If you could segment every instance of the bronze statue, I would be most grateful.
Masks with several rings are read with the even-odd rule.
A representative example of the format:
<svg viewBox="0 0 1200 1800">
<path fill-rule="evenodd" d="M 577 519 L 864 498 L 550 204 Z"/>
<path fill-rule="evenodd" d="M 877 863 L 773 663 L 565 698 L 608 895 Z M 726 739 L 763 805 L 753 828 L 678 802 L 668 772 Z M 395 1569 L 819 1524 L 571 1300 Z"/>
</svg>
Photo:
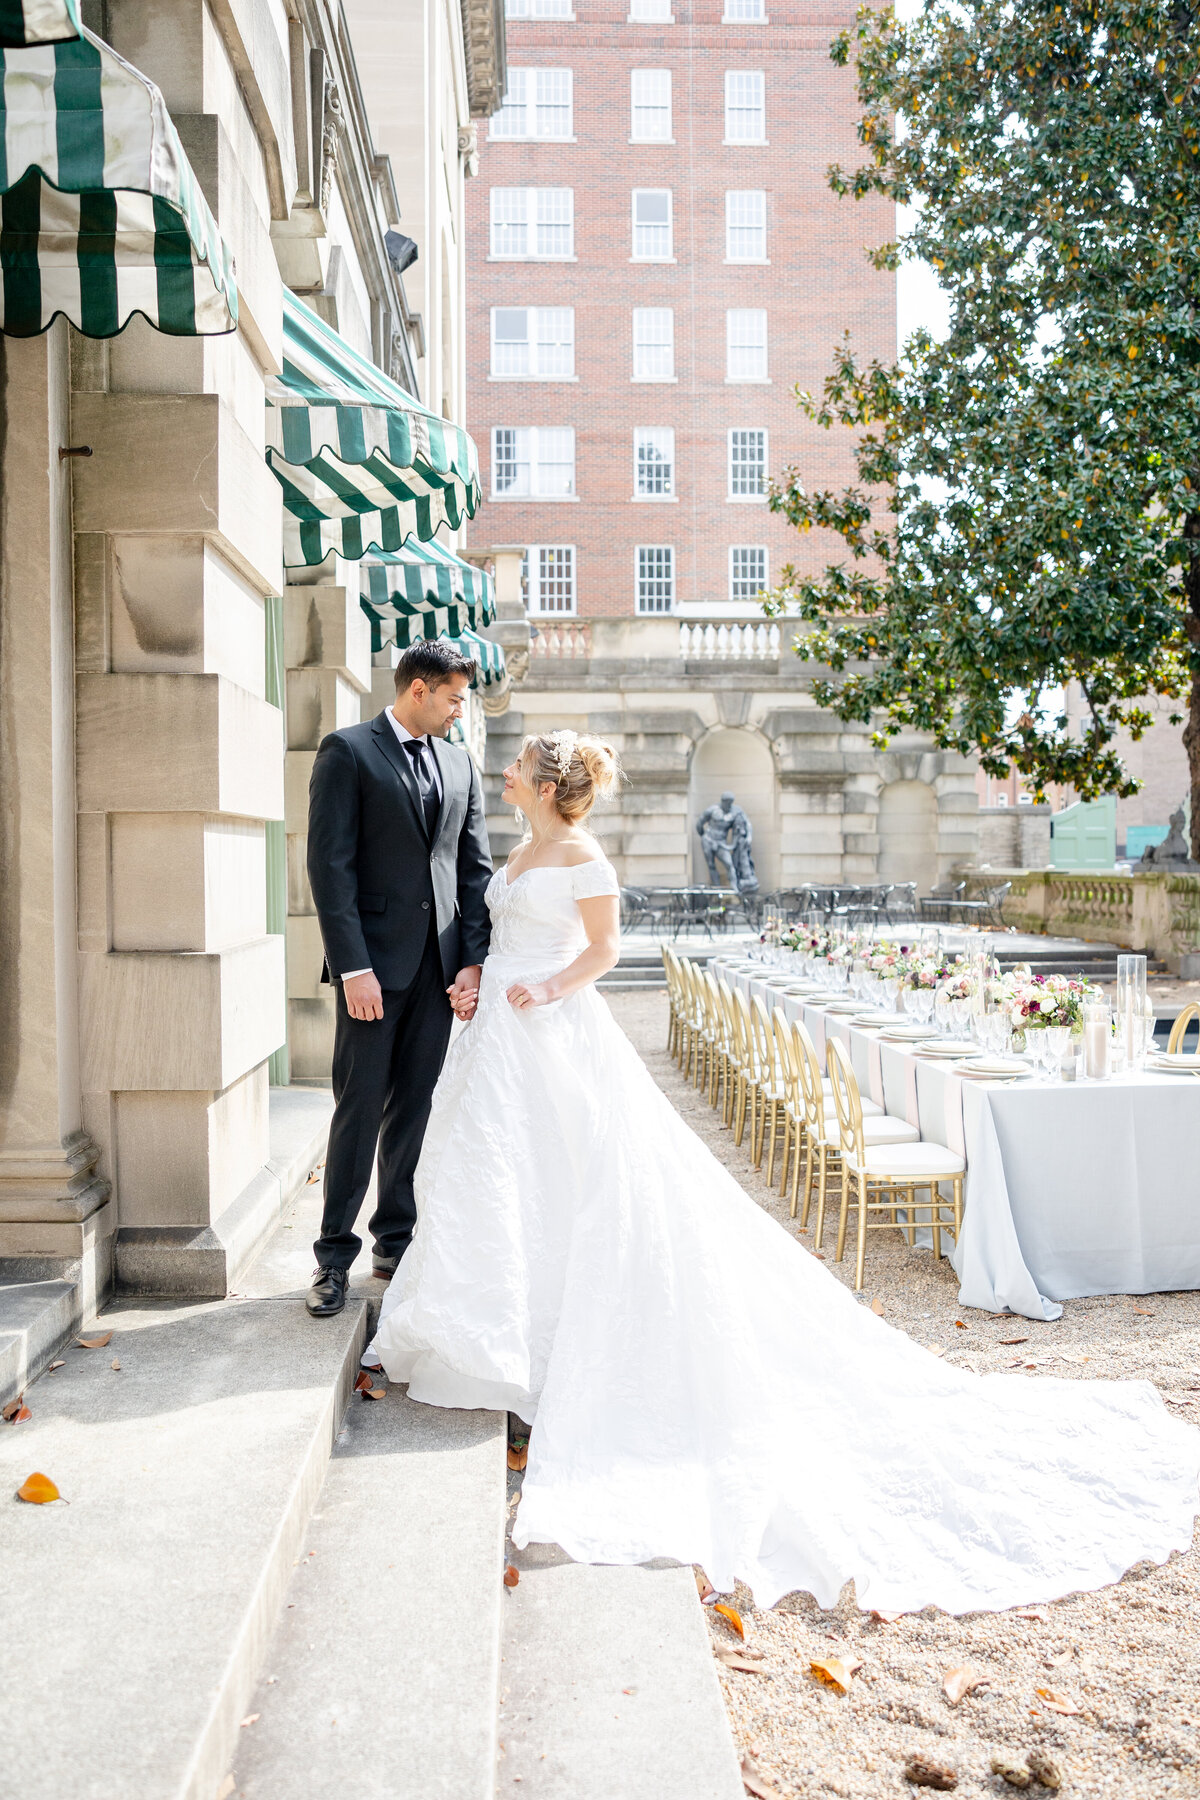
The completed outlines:
<svg viewBox="0 0 1200 1800">
<path fill-rule="evenodd" d="M 730 885 L 740 894 L 754 894 L 759 886 L 751 851 L 753 832 L 749 818 L 729 791 L 721 795 L 718 803 L 705 809 L 696 821 L 696 828 L 704 853 L 711 885 L 718 887 L 725 885 L 721 877 L 722 870 L 728 873 Z"/>
</svg>

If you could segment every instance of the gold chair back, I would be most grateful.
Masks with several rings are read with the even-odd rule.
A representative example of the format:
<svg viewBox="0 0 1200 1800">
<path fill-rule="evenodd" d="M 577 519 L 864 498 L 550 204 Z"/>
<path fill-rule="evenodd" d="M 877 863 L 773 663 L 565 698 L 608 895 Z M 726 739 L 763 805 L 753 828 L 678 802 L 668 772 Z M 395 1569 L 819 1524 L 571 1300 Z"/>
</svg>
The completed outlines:
<svg viewBox="0 0 1200 1800">
<path fill-rule="evenodd" d="M 1168 1054 L 1181 1053 L 1184 1039 L 1189 1025 L 1194 1018 L 1200 1020 L 1200 1002 L 1191 1002 L 1179 1013 L 1172 1026 L 1168 1042 Z"/>
<path fill-rule="evenodd" d="M 827 1062 L 840 1133 L 843 1155 L 861 1169 L 864 1163 L 863 1116 L 859 1086 L 848 1052 L 839 1038 L 831 1036 L 827 1041 Z"/>
<path fill-rule="evenodd" d="M 813 1039 L 803 1023 L 798 1020 L 793 1022 L 791 1028 L 795 1050 L 795 1059 L 803 1097 L 807 1126 L 814 1135 L 821 1136 L 824 1121 L 825 1101 L 819 1060 Z"/>
</svg>

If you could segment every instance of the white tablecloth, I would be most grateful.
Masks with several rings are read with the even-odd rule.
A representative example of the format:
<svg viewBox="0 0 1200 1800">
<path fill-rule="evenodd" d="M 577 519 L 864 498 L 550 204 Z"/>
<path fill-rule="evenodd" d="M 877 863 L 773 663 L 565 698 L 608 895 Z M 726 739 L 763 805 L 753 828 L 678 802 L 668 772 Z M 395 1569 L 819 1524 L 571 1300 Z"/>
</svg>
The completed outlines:
<svg viewBox="0 0 1200 1800">
<path fill-rule="evenodd" d="M 771 970 L 736 970 L 723 963 L 721 971 L 792 1019 L 801 1015 L 822 1056 L 828 1032 L 847 1040 L 860 1087 L 893 1114 L 919 1126 L 923 1137 L 966 1154 L 968 1170 L 963 1228 L 951 1260 L 960 1280 L 961 1304 L 1047 1320 L 1059 1317 L 1065 1299 L 1097 1294 L 1157 1292 L 1200 1288 L 1200 1079 L 1149 1073 L 1069 1084 L 1038 1078 L 1011 1085 L 965 1081 L 931 1058 L 923 1058 L 767 984 Z"/>
</svg>

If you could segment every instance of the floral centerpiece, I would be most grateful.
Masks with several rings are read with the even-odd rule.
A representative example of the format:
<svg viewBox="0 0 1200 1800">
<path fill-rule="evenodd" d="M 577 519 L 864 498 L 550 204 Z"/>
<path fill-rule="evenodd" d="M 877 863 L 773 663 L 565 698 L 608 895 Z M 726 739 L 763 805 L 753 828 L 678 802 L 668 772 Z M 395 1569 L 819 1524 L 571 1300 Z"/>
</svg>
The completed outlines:
<svg viewBox="0 0 1200 1800">
<path fill-rule="evenodd" d="M 1075 1036 L 1081 1035 L 1083 1027 L 1083 1007 L 1097 990 L 1084 980 L 1063 975 L 1033 975 L 1028 965 L 1019 965 L 991 984 L 994 999 L 1007 1010 L 1015 1032 L 1065 1027 Z"/>
</svg>

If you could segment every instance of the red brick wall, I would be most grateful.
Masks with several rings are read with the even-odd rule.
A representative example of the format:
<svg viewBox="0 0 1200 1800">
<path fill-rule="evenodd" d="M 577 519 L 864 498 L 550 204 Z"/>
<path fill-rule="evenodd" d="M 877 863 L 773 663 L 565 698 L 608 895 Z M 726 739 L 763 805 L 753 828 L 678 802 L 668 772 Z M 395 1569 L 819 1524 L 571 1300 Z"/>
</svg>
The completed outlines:
<svg viewBox="0 0 1200 1800">
<path fill-rule="evenodd" d="M 795 461 L 809 487 L 840 485 L 854 476 L 844 437 L 819 431 L 797 413 L 792 387 L 819 389 L 840 334 L 849 327 L 859 353 L 890 359 L 895 351 L 895 280 L 872 270 L 863 249 L 893 236 L 892 210 L 880 202 L 838 199 L 826 182 L 828 164 L 857 165 L 853 76 L 830 63 L 827 46 L 854 14 L 852 0 L 768 0 L 769 24 L 721 24 L 722 0 L 675 0 L 675 24 L 628 24 L 626 0 L 576 0 L 578 23 L 507 21 L 509 65 L 570 67 L 574 73 L 574 143 L 497 141 L 481 131 L 479 176 L 467 185 L 468 424 L 480 449 L 485 494 L 489 493 L 492 426 L 572 425 L 576 429 L 576 502 L 486 502 L 469 531 L 470 544 L 575 543 L 580 615 L 633 613 L 635 545 L 675 544 L 677 605 L 727 601 L 729 545 L 766 543 L 772 581 L 786 560 L 812 570 L 839 553 L 835 539 L 799 536 L 764 507 L 727 502 L 726 433 L 732 427 L 767 427 L 771 471 Z M 494 186 L 573 186 L 576 263 L 489 262 L 489 191 Z M 575 307 L 575 382 L 489 382 L 491 307 L 568 305 Z M 675 311 L 675 385 L 632 384 L 632 308 L 669 305 Z M 675 427 L 677 504 L 633 503 L 633 426 Z M 770 386 L 726 384 L 725 308 L 766 307 Z M 766 189 L 769 266 L 725 265 L 724 196 L 727 189 Z M 631 190 L 668 186 L 674 193 L 674 264 L 631 264 Z M 630 144 L 630 72 L 638 67 L 672 69 L 674 144 Z M 766 72 L 766 146 L 724 146 L 724 72 L 758 68 Z"/>
</svg>

